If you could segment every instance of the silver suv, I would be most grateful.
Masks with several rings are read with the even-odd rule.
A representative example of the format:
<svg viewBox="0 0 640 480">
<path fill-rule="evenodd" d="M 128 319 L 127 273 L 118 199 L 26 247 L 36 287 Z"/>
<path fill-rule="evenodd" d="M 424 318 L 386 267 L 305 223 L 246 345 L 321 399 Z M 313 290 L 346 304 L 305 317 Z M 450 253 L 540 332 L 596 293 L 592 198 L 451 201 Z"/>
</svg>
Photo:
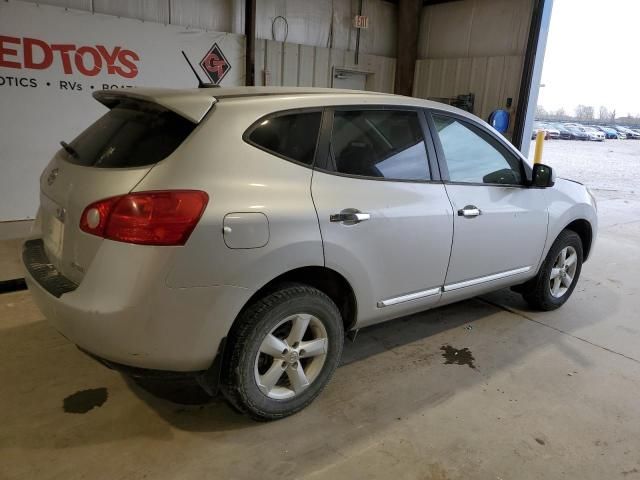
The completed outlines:
<svg viewBox="0 0 640 480">
<path fill-rule="evenodd" d="M 597 226 L 595 201 L 583 184 L 555 178 L 549 166 L 530 167 L 518 151 L 485 123 L 461 110 L 419 99 L 373 93 L 327 89 L 221 88 L 190 90 L 136 89 L 93 93 L 110 110 L 54 156 L 41 177 L 40 207 L 33 232 L 22 248 L 26 278 L 37 305 L 64 336 L 105 365 L 137 377 L 193 377 L 211 395 L 220 389 L 232 404 L 257 419 L 275 419 L 295 413 L 310 403 L 328 382 L 340 361 L 345 332 L 509 286 L 519 290 L 533 307 L 549 311 L 569 299 L 593 245 Z"/>
</svg>

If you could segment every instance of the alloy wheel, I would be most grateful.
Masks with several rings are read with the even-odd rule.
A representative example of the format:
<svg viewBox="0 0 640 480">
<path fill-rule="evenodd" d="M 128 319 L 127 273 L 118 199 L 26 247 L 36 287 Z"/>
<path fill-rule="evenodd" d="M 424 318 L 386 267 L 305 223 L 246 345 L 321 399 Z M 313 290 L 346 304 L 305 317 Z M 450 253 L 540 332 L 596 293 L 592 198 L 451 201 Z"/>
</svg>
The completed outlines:
<svg viewBox="0 0 640 480">
<path fill-rule="evenodd" d="M 268 397 L 273 399 L 282 400 L 293 398 L 307 389 L 321 372 L 327 356 L 328 346 L 328 334 L 322 322 L 316 317 L 309 314 L 301 313 L 286 317 L 281 321 L 266 335 L 261 344 L 255 360 L 254 374 L 256 383 L 261 392 Z"/>
<path fill-rule="evenodd" d="M 576 251 L 572 246 L 568 246 L 561 250 L 552 267 L 550 275 L 549 284 L 550 292 L 553 297 L 559 298 L 566 294 L 574 280 L 578 262 L 578 256 Z"/>
</svg>

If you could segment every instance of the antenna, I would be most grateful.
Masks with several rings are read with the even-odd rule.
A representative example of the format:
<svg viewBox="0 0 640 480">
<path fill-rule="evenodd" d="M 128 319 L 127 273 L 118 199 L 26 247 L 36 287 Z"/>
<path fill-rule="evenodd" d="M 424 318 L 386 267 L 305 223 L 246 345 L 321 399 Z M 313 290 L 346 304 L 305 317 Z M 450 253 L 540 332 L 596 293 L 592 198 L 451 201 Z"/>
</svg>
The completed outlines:
<svg viewBox="0 0 640 480">
<path fill-rule="evenodd" d="M 186 61 L 190 67 L 196 77 L 198 81 L 198 88 L 204 88 L 207 86 L 206 85 L 201 79 L 197 72 L 188 58 L 186 54 L 183 49 L 182 53 Z"/>
</svg>

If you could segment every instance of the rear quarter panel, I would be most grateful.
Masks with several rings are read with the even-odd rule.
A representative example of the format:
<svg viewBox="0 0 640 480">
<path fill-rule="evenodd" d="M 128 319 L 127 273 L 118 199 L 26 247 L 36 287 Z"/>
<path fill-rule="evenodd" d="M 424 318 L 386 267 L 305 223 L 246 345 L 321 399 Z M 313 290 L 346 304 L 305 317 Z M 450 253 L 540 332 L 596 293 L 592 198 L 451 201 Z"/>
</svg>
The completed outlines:
<svg viewBox="0 0 640 480">
<path fill-rule="evenodd" d="M 203 216 L 185 246 L 174 251 L 171 267 L 166 280 L 168 286 L 177 288 L 228 285 L 257 290 L 277 276 L 297 267 L 324 264 L 322 242 L 310 191 L 312 170 L 269 154 L 244 142 L 241 136 L 251 124 L 275 108 L 268 102 L 223 101 L 218 103 L 199 127 L 181 148 L 181 157 L 157 164 L 135 190 L 174 189 L 196 189 L 206 191 L 210 198 Z M 231 249 L 224 243 L 223 224 L 225 215 L 240 212 L 261 212 L 268 218 L 269 242 L 261 248 Z"/>
</svg>

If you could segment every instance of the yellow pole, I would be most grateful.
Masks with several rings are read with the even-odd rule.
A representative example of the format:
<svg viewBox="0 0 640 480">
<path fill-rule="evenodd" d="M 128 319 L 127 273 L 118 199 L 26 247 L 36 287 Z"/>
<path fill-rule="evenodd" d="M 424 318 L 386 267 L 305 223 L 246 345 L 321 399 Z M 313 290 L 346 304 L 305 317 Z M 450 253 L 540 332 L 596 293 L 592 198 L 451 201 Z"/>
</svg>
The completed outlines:
<svg viewBox="0 0 640 480">
<path fill-rule="evenodd" d="M 538 164 L 542 163 L 542 156 L 544 144 L 546 133 L 544 130 L 538 130 L 536 138 L 536 143 L 534 157 L 534 164 Z"/>
</svg>

